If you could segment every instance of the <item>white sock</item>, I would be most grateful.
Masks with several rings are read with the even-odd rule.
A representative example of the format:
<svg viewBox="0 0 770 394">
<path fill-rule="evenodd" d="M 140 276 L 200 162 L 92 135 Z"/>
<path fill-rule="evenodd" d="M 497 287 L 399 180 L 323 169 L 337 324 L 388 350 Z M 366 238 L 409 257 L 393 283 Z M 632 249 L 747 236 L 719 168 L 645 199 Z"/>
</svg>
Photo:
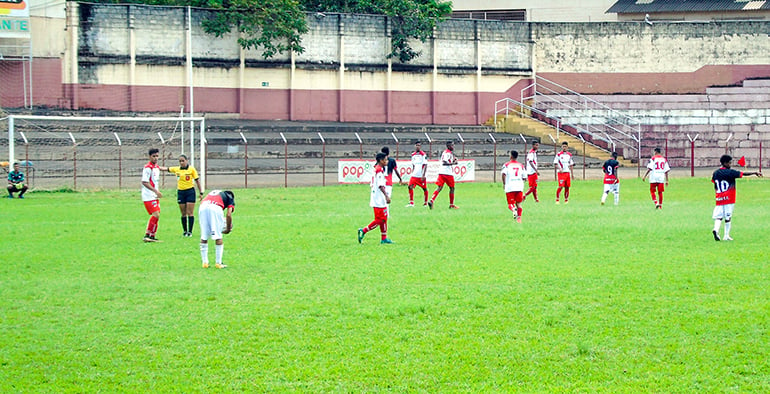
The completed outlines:
<svg viewBox="0 0 770 394">
<path fill-rule="evenodd" d="M 722 220 L 720 219 L 715 219 L 714 222 L 714 231 L 718 233 L 719 233 L 720 228 Z"/>
<path fill-rule="evenodd" d="M 216 263 L 218 264 L 222 264 L 222 261 L 224 246 L 223 244 L 217 244 L 215 245 Z"/>
<path fill-rule="evenodd" d="M 615 205 L 618 205 L 619 203 L 619 193 L 615 193 L 614 197 Z"/>
<path fill-rule="evenodd" d="M 730 236 L 731 221 L 727 221 L 725 222 L 724 231 L 724 237 L 727 238 Z"/>
<path fill-rule="evenodd" d="M 606 200 L 608 193 L 604 192 L 606 193 L 603 193 L 601 200 L 601 201 L 603 204 Z"/>
<path fill-rule="evenodd" d="M 208 264 L 208 243 L 200 243 L 200 250 L 202 262 L 204 264 Z"/>
</svg>

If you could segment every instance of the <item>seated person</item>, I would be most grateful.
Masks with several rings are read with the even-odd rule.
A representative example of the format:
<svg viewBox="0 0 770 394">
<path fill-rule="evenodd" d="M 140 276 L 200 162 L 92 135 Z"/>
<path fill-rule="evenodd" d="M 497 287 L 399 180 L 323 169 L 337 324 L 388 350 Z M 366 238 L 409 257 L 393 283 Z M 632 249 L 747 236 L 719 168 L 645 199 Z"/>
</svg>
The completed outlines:
<svg viewBox="0 0 770 394">
<path fill-rule="evenodd" d="M 25 175 L 20 170 L 20 165 L 17 161 L 13 165 L 13 171 L 9 172 L 8 177 L 8 186 L 7 188 L 9 195 L 7 198 L 13 198 L 13 192 L 19 192 L 19 198 L 24 199 L 24 193 L 28 190 L 28 186 L 24 183 L 25 179 Z"/>
</svg>

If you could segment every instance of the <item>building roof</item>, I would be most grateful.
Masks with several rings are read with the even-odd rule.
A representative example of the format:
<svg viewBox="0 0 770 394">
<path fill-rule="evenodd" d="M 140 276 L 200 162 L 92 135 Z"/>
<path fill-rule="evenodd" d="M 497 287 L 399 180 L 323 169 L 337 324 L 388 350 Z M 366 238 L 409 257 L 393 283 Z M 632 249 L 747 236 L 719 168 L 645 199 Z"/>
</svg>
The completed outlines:
<svg viewBox="0 0 770 394">
<path fill-rule="evenodd" d="M 605 12 L 610 13 L 652 13 L 675 12 L 699 12 L 722 11 L 743 11 L 770 10 L 770 1 L 764 0 L 619 0 Z"/>
</svg>

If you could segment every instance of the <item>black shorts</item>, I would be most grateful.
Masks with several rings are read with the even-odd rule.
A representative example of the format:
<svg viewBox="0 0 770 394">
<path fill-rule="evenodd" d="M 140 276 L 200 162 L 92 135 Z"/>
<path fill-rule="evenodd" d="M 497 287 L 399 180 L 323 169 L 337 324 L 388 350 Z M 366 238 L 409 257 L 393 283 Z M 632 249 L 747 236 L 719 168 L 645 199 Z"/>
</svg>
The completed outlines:
<svg viewBox="0 0 770 394">
<path fill-rule="evenodd" d="M 177 200 L 179 204 L 188 203 L 195 203 L 196 201 L 195 189 L 193 188 L 189 188 L 191 189 L 182 190 L 178 190 L 177 195 Z"/>
</svg>

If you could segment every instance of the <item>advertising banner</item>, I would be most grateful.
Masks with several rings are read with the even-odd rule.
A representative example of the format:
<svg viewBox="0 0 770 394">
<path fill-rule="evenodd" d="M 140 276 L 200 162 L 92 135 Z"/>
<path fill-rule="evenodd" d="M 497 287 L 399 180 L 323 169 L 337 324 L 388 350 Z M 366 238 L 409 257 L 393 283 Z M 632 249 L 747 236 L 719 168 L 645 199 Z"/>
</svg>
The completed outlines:
<svg viewBox="0 0 770 394">
<path fill-rule="evenodd" d="M 369 183 L 374 173 L 375 160 L 339 160 L 338 165 L 338 183 Z M 470 182 L 475 181 L 475 160 L 458 160 L 458 164 L 453 167 L 455 182 Z M 398 171 L 405 183 L 408 183 L 412 173 L 411 160 L 397 160 Z M 427 175 L 427 183 L 435 182 L 438 177 L 438 171 L 441 165 L 439 160 L 432 160 L 428 162 Z M 396 183 L 398 179 L 394 176 Z"/>
<path fill-rule="evenodd" d="M 0 0 L 0 38 L 30 38 L 30 23 L 29 19 L 30 15 L 29 11 L 28 0 Z"/>
</svg>

